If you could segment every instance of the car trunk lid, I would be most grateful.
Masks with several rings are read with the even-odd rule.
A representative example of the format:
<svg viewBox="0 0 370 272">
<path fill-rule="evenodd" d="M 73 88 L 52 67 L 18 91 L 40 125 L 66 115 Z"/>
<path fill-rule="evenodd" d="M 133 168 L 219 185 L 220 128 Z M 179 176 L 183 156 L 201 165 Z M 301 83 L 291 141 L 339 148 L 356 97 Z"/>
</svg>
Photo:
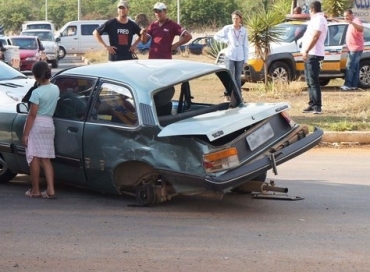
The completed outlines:
<svg viewBox="0 0 370 272">
<path fill-rule="evenodd" d="M 276 114 L 284 111 L 290 108 L 289 104 L 285 102 L 281 102 L 279 103 L 244 103 L 243 106 L 226 110 L 228 111 L 217 111 L 199 115 L 176 122 L 164 127 L 162 131 L 158 135 L 159 137 L 196 135 L 205 135 L 211 142 L 236 131 L 259 122 Z"/>
</svg>

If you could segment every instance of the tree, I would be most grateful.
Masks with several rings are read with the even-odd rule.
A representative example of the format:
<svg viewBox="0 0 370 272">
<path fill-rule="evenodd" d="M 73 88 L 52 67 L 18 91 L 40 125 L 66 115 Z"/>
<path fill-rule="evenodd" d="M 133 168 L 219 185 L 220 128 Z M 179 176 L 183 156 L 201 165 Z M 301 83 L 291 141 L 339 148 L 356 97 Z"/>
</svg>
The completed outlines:
<svg viewBox="0 0 370 272">
<path fill-rule="evenodd" d="M 281 6 L 279 1 L 275 6 L 267 10 L 262 6 L 250 15 L 246 20 L 246 24 L 248 27 L 248 31 L 249 43 L 255 47 L 255 53 L 257 58 L 261 58 L 263 60 L 264 64 L 265 86 L 268 84 L 268 73 L 267 60 L 270 54 L 271 50 L 270 43 L 279 42 L 280 40 L 280 36 L 283 30 L 283 29 L 275 27 L 275 26 L 283 21 L 285 16 L 284 12 L 280 10 Z M 281 0 L 282 3 L 287 1 Z"/>
<path fill-rule="evenodd" d="M 342 16 L 345 10 L 347 9 L 351 9 L 353 5 L 353 0 L 323 0 L 322 3 L 322 8 L 325 12 L 325 14 L 329 17 L 335 17 Z"/>
</svg>

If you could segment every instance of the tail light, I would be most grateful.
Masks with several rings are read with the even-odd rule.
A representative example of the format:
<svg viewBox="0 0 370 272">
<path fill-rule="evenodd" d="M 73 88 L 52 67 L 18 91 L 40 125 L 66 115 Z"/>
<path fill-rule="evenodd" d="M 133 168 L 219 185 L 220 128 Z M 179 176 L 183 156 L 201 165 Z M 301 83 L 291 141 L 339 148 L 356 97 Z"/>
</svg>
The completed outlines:
<svg viewBox="0 0 370 272">
<path fill-rule="evenodd" d="M 280 113 L 282 117 L 286 120 L 288 124 L 292 127 L 295 125 L 296 125 L 296 124 L 286 112 L 282 112 Z"/>
<path fill-rule="evenodd" d="M 212 153 L 207 154 L 203 156 L 203 165 L 207 173 L 208 172 L 213 172 L 225 170 L 239 165 L 239 161 L 237 149 L 235 148 L 231 148 L 223 150 Z"/>
</svg>

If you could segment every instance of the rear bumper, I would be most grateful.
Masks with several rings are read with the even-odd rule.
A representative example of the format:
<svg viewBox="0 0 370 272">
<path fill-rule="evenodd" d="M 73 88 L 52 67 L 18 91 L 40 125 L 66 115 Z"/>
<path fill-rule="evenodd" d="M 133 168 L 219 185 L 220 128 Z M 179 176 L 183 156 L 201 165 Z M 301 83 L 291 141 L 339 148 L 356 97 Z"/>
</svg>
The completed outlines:
<svg viewBox="0 0 370 272">
<path fill-rule="evenodd" d="M 269 157 L 266 156 L 258 160 L 251 163 L 235 169 L 228 172 L 218 177 L 214 176 L 206 176 L 204 185 L 206 189 L 214 191 L 226 192 L 242 184 L 247 180 L 251 180 L 251 179 L 264 173 L 268 170 L 272 168 L 272 163 Z M 305 152 L 319 144 L 323 135 L 323 131 L 319 128 L 315 128 L 315 131 L 304 138 L 274 153 L 276 165 L 281 164 Z"/>
</svg>

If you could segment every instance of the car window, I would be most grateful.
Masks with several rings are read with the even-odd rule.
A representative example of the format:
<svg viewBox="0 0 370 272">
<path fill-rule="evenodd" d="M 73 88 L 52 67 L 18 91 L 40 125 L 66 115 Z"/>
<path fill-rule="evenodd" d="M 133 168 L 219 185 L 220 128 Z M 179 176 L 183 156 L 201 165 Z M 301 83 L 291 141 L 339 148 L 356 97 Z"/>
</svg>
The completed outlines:
<svg viewBox="0 0 370 272">
<path fill-rule="evenodd" d="M 368 28 L 364 27 L 363 35 L 364 37 L 364 41 L 366 42 L 370 42 L 370 28 Z"/>
<path fill-rule="evenodd" d="M 38 47 L 37 42 L 34 38 L 26 39 L 28 38 L 14 39 L 13 37 L 12 41 L 13 45 L 18 46 L 19 46 L 19 49 L 37 49 Z"/>
<path fill-rule="evenodd" d="M 325 46 L 333 46 L 342 45 L 344 42 L 343 38 L 342 40 L 343 35 L 345 32 L 346 25 L 332 25 L 328 27 L 328 32 L 327 36 L 325 40 Z"/>
<path fill-rule="evenodd" d="M 279 34 L 280 42 L 284 42 L 288 43 L 292 42 L 301 38 L 305 32 L 307 27 L 307 25 L 303 24 L 295 24 L 285 23 L 283 24 L 278 25 L 272 29 L 274 30 L 272 31 L 277 31 Z"/>
<path fill-rule="evenodd" d="M 26 29 L 45 29 L 52 30 L 51 25 L 49 24 L 30 24 L 26 26 Z"/>
<path fill-rule="evenodd" d="M 28 77 L 26 76 L 10 66 L 1 61 L 0 62 L 0 81 L 4 80 L 8 80 L 21 78 L 25 79 Z"/>
<path fill-rule="evenodd" d="M 89 24 L 83 25 L 82 23 L 81 28 L 81 35 L 92 35 L 93 31 L 100 25 L 98 24 Z"/>
<path fill-rule="evenodd" d="M 90 79 L 70 77 L 62 77 L 56 79 L 53 83 L 59 87 L 60 91 L 60 95 L 54 115 L 55 117 L 72 120 L 83 120 L 86 118 L 88 107 L 88 102 L 90 98 L 95 82 L 94 80 Z"/>
<path fill-rule="evenodd" d="M 42 41 L 54 41 L 54 37 L 53 37 L 51 32 L 42 32 L 39 31 L 35 32 L 21 32 L 21 35 L 30 36 L 38 36 L 38 38 Z"/>
<path fill-rule="evenodd" d="M 90 120 L 93 121 L 113 123 L 122 124 L 130 127 L 138 125 L 138 121 L 135 103 L 132 94 L 129 89 L 124 87 L 109 83 L 103 83 L 100 88 L 98 97 L 94 103 L 91 113 Z"/>
</svg>

